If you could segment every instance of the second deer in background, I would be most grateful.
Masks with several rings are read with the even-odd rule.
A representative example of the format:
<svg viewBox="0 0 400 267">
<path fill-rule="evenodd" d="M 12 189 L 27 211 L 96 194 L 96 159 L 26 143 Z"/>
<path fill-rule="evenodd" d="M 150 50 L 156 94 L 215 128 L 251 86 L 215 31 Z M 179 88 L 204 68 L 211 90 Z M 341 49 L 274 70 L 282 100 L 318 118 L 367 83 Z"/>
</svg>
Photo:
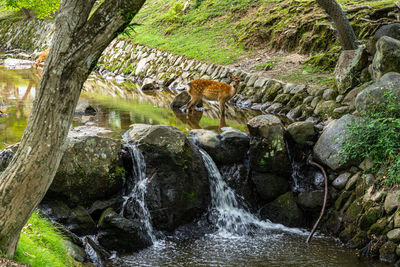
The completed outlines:
<svg viewBox="0 0 400 267">
<path fill-rule="evenodd" d="M 233 86 L 222 82 L 218 82 L 204 79 L 198 79 L 194 80 L 188 84 L 188 92 L 191 97 L 191 99 L 187 105 L 186 112 L 188 112 L 193 109 L 196 105 L 203 97 L 209 100 L 213 100 L 219 102 L 221 112 L 221 116 L 225 116 L 225 103 L 235 95 L 239 86 L 242 77 L 235 77 L 230 72 L 229 76 L 233 82 Z"/>
</svg>

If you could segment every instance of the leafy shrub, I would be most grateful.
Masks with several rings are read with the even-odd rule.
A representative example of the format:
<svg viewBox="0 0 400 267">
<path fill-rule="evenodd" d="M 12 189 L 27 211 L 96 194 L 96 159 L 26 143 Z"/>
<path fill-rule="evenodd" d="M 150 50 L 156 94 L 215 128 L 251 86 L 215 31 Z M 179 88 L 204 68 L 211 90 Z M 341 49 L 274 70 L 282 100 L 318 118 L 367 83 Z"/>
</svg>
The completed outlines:
<svg viewBox="0 0 400 267">
<path fill-rule="evenodd" d="M 345 159 L 357 159 L 362 160 L 366 158 L 373 160 L 374 166 L 370 171 L 376 174 L 377 178 L 382 182 L 388 185 L 392 185 L 396 183 L 400 183 L 400 98 L 393 95 L 388 92 L 381 103 L 377 103 L 367 112 L 361 113 L 361 119 L 359 122 L 349 126 L 347 133 L 344 137 L 346 141 L 341 152 Z"/>
</svg>

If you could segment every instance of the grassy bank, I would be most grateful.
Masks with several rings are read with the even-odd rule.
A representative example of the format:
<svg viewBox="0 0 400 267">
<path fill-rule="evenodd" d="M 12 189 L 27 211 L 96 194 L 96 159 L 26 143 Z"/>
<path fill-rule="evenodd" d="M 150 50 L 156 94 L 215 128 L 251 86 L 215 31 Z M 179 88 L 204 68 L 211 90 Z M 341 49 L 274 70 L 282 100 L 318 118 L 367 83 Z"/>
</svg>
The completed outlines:
<svg viewBox="0 0 400 267">
<path fill-rule="evenodd" d="M 56 227 L 51 224 L 48 220 L 42 217 L 36 211 L 31 217 L 22 231 L 21 234 L 17 250 L 14 258 L 19 262 L 27 264 L 33 267 L 51 267 L 74 266 L 82 266 L 82 265 L 69 256 L 64 244 L 66 239 Z"/>
<path fill-rule="evenodd" d="M 243 56 L 251 56 L 256 50 L 270 48 L 316 54 L 323 52 L 325 53 L 317 56 L 314 62 L 331 67 L 340 49 L 336 40 L 335 33 L 322 10 L 312 0 L 269 0 L 265 1 L 257 0 L 228 0 L 224 1 L 206 0 L 191 0 L 188 8 L 184 10 L 185 0 L 176 1 L 168 0 L 148 0 L 134 20 L 141 25 L 135 27 L 131 33 L 135 41 L 141 44 L 169 51 L 176 54 L 181 54 L 193 58 L 224 64 L 238 62 Z M 368 0 L 358 1 L 338 0 L 345 10 L 349 10 L 349 17 L 360 40 L 367 38 L 375 30 L 374 17 L 369 22 L 364 18 L 377 8 L 395 4 L 390 0 L 374 1 Z M 366 8 L 353 12 L 356 6 L 366 6 Z"/>
</svg>

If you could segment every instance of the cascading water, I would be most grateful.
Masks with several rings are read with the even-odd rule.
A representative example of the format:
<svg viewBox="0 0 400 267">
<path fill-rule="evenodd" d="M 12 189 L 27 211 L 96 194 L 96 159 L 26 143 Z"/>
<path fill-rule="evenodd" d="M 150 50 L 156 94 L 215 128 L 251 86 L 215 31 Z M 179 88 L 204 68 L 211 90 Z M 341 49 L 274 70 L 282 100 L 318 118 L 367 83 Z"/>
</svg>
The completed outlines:
<svg viewBox="0 0 400 267">
<path fill-rule="evenodd" d="M 303 231 L 296 229 L 288 228 L 282 225 L 272 223 L 269 221 L 261 221 L 254 215 L 249 212 L 237 201 L 235 193 L 226 183 L 223 179 L 216 165 L 207 152 L 202 149 L 199 149 L 201 153 L 204 162 L 209 174 L 211 195 L 212 200 L 211 207 L 211 214 L 216 217 L 216 222 L 215 222 L 220 234 L 228 234 L 247 235 L 252 233 L 258 229 L 282 230 L 290 232 L 303 233 Z"/>
<path fill-rule="evenodd" d="M 127 195 L 124 196 L 124 202 L 121 211 L 121 215 L 124 216 L 124 213 L 128 207 L 132 207 L 134 209 L 134 213 L 139 214 L 139 219 L 143 224 L 153 243 L 154 244 L 156 240 L 151 222 L 151 215 L 147 207 L 145 200 L 145 196 L 147 188 L 148 183 L 150 178 L 146 174 L 146 164 L 142 153 L 136 144 L 126 142 L 128 150 L 133 161 L 132 164 L 133 168 L 132 172 L 133 176 L 133 183 L 132 188 Z"/>
</svg>

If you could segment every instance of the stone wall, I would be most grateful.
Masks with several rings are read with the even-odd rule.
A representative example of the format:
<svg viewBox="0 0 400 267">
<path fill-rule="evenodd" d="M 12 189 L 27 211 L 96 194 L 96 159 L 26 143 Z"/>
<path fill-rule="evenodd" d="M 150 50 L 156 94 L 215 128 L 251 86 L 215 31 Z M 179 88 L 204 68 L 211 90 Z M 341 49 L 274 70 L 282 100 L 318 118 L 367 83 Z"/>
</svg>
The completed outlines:
<svg viewBox="0 0 400 267">
<path fill-rule="evenodd" d="M 241 76 L 243 81 L 234 100 L 239 107 L 258 109 L 270 113 L 286 115 L 292 119 L 305 119 L 311 116 L 322 116 L 327 114 L 334 117 L 338 117 L 354 109 L 348 103 L 344 103 L 345 95 L 339 95 L 336 90 L 328 88 L 318 88 L 302 85 L 287 83 L 259 76 L 229 67 L 203 62 L 151 48 L 128 41 L 122 40 L 114 40 L 103 54 L 98 64 L 100 72 L 105 75 L 117 76 L 132 76 L 140 80 L 150 79 L 158 84 L 174 89 L 185 88 L 187 83 L 198 78 L 202 78 L 225 82 L 231 82 L 227 75 L 232 72 L 234 76 Z"/>
<path fill-rule="evenodd" d="M 53 35 L 54 29 L 54 24 L 41 20 L 37 19 L 27 20 L 21 20 L 17 21 L 12 19 L 7 19 L 0 20 L 0 48 L 7 49 L 22 49 L 28 51 L 35 51 L 33 50 L 41 51 L 46 49 L 50 44 Z"/>
</svg>

